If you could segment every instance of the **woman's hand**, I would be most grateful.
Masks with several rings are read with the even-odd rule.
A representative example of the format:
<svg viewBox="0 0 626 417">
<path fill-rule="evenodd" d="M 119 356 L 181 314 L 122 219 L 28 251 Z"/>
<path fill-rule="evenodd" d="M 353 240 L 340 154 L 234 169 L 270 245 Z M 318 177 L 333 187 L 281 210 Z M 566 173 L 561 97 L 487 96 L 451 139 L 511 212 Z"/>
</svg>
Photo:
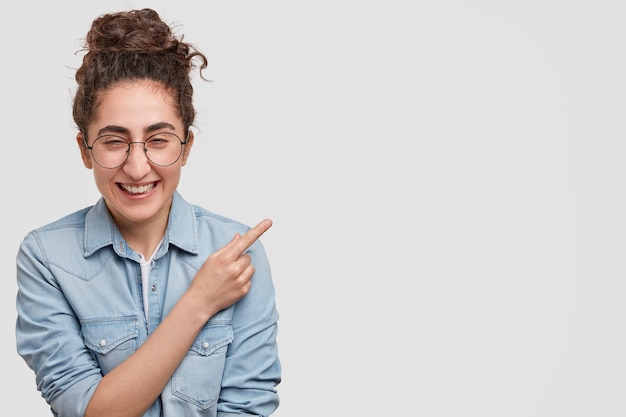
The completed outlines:
<svg viewBox="0 0 626 417">
<path fill-rule="evenodd" d="M 205 308 L 210 317 L 225 308 L 229 307 L 247 294 L 251 286 L 250 280 L 255 271 L 249 255 L 244 252 L 264 233 L 273 225 L 271 219 L 265 219 L 242 235 L 236 234 L 231 241 L 208 258 L 197 273 L 192 282 L 189 291 L 193 293 L 196 300 Z"/>
</svg>

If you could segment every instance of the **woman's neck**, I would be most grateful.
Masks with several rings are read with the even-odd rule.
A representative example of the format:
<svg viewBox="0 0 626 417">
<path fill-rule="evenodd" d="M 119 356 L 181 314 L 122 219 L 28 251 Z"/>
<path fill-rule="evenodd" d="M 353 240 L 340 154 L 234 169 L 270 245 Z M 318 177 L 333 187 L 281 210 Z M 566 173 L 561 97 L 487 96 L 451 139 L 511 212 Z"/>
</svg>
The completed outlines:
<svg viewBox="0 0 626 417">
<path fill-rule="evenodd" d="M 116 221 L 117 226 L 128 245 L 136 252 L 141 254 L 147 259 L 152 255 L 163 238 L 167 227 L 168 217 L 156 218 L 150 221 L 141 223 L 121 222 Z"/>
</svg>

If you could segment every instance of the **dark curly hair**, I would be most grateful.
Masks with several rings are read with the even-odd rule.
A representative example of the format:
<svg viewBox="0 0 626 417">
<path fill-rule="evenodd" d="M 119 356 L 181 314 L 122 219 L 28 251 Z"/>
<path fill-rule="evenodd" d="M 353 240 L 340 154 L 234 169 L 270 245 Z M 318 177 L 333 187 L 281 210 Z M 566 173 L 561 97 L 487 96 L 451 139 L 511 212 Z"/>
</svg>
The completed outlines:
<svg viewBox="0 0 626 417">
<path fill-rule="evenodd" d="M 89 123 L 94 119 L 101 95 L 106 89 L 122 82 L 149 79 L 161 83 L 172 92 L 179 115 L 182 120 L 186 132 L 195 120 L 195 110 L 193 106 L 193 89 L 190 77 L 191 70 L 196 68 L 195 59 L 200 61 L 200 77 L 208 64 L 205 56 L 191 44 L 183 42 L 183 37 L 174 35 L 172 28 L 162 20 L 157 12 L 151 9 L 146 8 L 139 10 L 134 10 L 105 14 L 96 18 L 87 34 L 82 52 L 86 52 L 81 65 L 74 75 L 78 85 L 73 102 L 73 118 L 79 130 L 86 136 Z"/>
</svg>

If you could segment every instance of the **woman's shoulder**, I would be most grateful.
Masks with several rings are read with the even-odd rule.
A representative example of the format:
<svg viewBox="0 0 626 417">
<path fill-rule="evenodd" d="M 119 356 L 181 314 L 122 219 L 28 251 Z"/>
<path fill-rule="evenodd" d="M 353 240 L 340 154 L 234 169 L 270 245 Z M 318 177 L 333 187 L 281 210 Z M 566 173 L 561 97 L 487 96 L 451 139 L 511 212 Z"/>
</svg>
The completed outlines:
<svg viewBox="0 0 626 417">
<path fill-rule="evenodd" d="M 200 226 L 208 226 L 214 228 L 214 227 L 228 229 L 229 231 L 244 232 L 250 229 L 250 226 L 243 223 L 235 219 L 208 209 L 202 206 L 185 201 L 180 195 L 178 195 L 179 201 L 189 207 L 193 213 L 193 215 Z"/>
<path fill-rule="evenodd" d="M 226 226 L 241 229 L 249 230 L 249 226 L 239 221 L 234 219 L 199 206 L 194 205 L 194 209 L 196 217 L 202 221 L 204 221 L 215 224 L 216 223 L 222 224 Z"/>
<path fill-rule="evenodd" d="M 86 217 L 88 212 L 94 206 L 88 206 L 65 215 L 50 222 L 42 225 L 38 227 L 31 231 L 35 233 L 40 233 L 48 231 L 52 231 L 69 227 L 72 228 L 84 226 Z"/>
<path fill-rule="evenodd" d="M 86 207 L 30 230 L 24 237 L 20 245 L 21 251 L 29 252 L 33 250 L 50 252 L 63 251 L 67 251 L 67 248 L 72 245 L 81 245 L 85 234 L 85 219 L 91 207 Z"/>
</svg>

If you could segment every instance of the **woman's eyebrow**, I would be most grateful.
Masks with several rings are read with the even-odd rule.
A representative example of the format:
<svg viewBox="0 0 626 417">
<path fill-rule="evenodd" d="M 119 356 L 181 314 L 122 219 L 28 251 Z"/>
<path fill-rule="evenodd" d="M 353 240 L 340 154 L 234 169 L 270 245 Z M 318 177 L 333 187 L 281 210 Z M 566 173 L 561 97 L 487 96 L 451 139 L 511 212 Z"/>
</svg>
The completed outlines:
<svg viewBox="0 0 626 417">
<path fill-rule="evenodd" d="M 150 133 L 158 130 L 167 129 L 175 131 L 175 127 L 171 124 L 167 122 L 160 122 L 152 125 L 148 126 L 145 130 L 146 133 Z"/>
<path fill-rule="evenodd" d="M 99 136 L 106 133 L 122 133 L 126 134 L 129 133 L 129 129 L 120 126 L 114 125 L 109 125 L 100 129 L 97 134 Z"/>
</svg>

